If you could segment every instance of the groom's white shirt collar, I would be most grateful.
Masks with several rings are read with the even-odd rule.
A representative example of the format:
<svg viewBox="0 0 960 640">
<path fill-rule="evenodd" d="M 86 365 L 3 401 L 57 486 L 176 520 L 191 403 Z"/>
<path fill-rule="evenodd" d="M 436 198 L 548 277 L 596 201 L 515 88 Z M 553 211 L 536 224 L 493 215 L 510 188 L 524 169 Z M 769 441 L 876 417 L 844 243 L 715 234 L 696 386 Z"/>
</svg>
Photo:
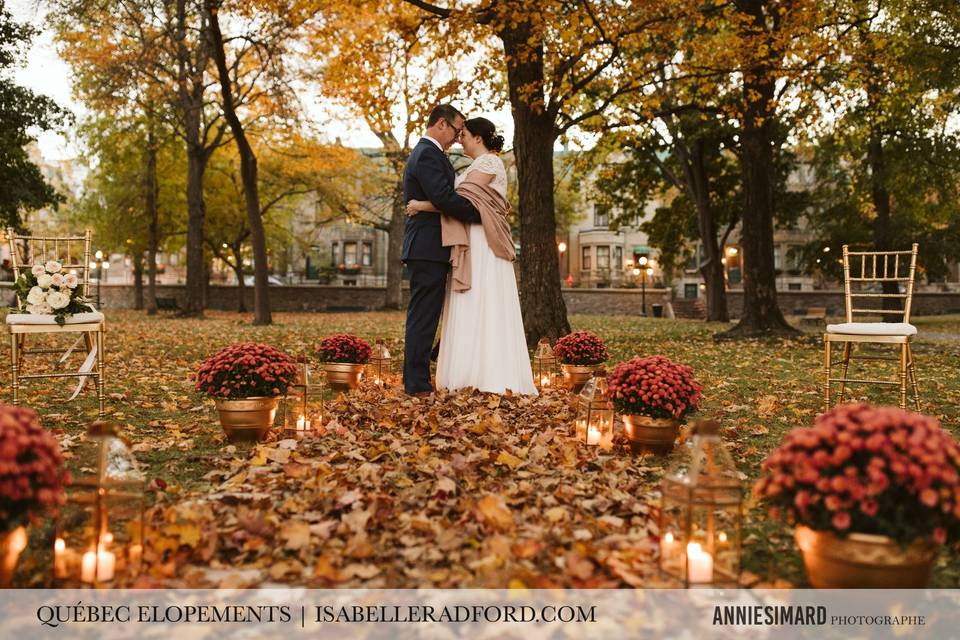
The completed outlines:
<svg viewBox="0 0 960 640">
<path fill-rule="evenodd" d="M 441 152 L 445 152 L 442 146 L 437 140 L 433 138 L 428 135 L 423 135 L 424 139 L 428 140 L 437 146 L 441 151 Z"/>
</svg>

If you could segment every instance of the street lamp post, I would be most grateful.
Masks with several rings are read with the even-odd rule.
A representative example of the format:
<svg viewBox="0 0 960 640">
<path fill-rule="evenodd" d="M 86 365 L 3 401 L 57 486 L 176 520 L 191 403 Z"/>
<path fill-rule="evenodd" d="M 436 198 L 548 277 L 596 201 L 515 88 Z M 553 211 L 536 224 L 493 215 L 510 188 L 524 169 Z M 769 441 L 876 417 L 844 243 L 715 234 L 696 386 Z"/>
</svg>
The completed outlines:
<svg viewBox="0 0 960 640">
<path fill-rule="evenodd" d="M 646 300 L 645 296 L 646 280 L 647 269 L 645 269 L 649 259 L 645 256 L 641 256 L 638 260 L 639 268 L 634 269 L 634 275 L 642 275 L 641 284 L 641 293 L 642 297 L 641 302 L 641 317 L 647 317 L 646 308 Z"/>
<path fill-rule="evenodd" d="M 96 269 L 97 275 L 96 306 L 98 310 L 101 308 L 101 284 L 103 277 L 103 271 L 108 270 L 110 266 L 109 259 L 104 259 L 104 255 L 102 251 L 98 250 L 95 254 L 95 260 L 89 263 L 89 267 L 92 269 Z"/>
<path fill-rule="evenodd" d="M 559 256 L 561 263 L 563 263 L 564 256 L 567 249 L 567 245 L 566 242 L 560 241 L 557 245 Z M 564 276 L 564 282 L 565 280 L 569 274 Z M 568 269 L 564 270 L 568 272 Z"/>
</svg>

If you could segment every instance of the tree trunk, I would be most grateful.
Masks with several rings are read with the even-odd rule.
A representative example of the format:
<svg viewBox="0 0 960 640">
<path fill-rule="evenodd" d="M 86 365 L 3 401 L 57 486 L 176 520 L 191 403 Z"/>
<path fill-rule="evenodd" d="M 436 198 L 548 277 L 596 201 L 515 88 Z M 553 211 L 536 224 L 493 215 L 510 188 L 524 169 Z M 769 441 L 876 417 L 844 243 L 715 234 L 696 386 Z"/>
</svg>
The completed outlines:
<svg viewBox="0 0 960 640">
<path fill-rule="evenodd" d="M 142 310 L 144 307 L 143 268 L 143 254 L 138 252 L 131 255 L 131 259 L 133 263 L 134 271 L 134 297 L 135 295 L 134 306 L 134 310 Z"/>
<path fill-rule="evenodd" d="M 718 239 L 718 231 L 710 200 L 710 190 L 704 155 L 704 139 L 697 139 L 693 143 L 687 158 L 684 164 L 697 213 L 699 231 L 704 252 L 704 261 L 699 267 L 705 283 L 707 303 L 706 308 L 706 321 L 729 322 L 724 273 L 722 260 L 723 250 Z"/>
<path fill-rule="evenodd" d="M 231 129 L 237 146 L 241 162 L 241 174 L 254 261 L 254 325 L 267 325 L 272 323 L 268 286 L 268 262 L 266 240 L 260 205 L 258 189 L 258 170 L 256 156 L 248 140 L 243 126 L 235 110 L 231 79 L 226 61 L 224 42 L 219 23 L 218 14 L 219 3 L 215 0 L 205 0 L 209 24 L 208 26 L 212 52 L 218 72 L 221 92 L 223 114 Z"/>
<path fill-rule="evenodd" d="M 186 0 L 177 0 L 178 77 L 180 105 L 182 113 L 188 160 L 187 194 L 188 225 L 187 223 L 185 306 L 180 315 L 189 316 L 202 316 L 204 307 L 205 285 L 204 279 L 207 275 L 204 263 L 203 230 L 205 219 L 205 204 L 203 194 L 203 177 L 209 156 L 201 141 L 201 120 L 203 104 L 203 83 L 190 78 L 192 67 L 191 55 L 186 45 Z"/>
<path fill-rule="evenodd" d="M 238 312 L 243 313 L 247 312 L 245 301 L 245 297 L 246 285 L 244 279 L 242 258 L 239 250 L 235 249 L 234 252 L 235 260 L 235 264 L 231 266 L 235 273 L 238 283 Z"/>
<path fill-rule="evenodd" d="M 543 337 L 553 340 L 570 332 L 565 303 L 562 294 L 557 252 L 554 190 L 553 145 L 558 134 L 552 116 L 543 110 L 543 92 L 544 76 L 543 45 L 531 47 L 528 41 L 532 34 L 529 23 L 521 23 L 515 27 L 506 26 L 500 32 L 507 64 L 509 92 L 514 125 L 514 153 L 517 164 L 520 230 L 520 297 L 527 343 L 532 347 Z"/>
<path fill-rule="evenodd" d="M 874 126 L 871 130 L 868 142 L 868 161 L 870 169 L 871 197 L 876 216 L 873 225 L 873 243 L 876 251 L 893 251 L 893 234 L 891 220 L 891 198 L 886 182 L 885 157 L 881 132 Z M 903 308 L 903 302 L 898 297 L 883 297 L 881 307 L 885 310 L 899 310 Z M 892 296 L 899 293 L 899 282 L 883 281 L 882 286 L 882 293 Z M 881 314 L 886 322 L 897 322 L 901 320 L 896 314 Z"/>
<path fill-rule="evenodd" d="M 147 286 L 146 307 L 147 315 L 156 315 L 157 311 L 156 290 L 156 255 L 159 242 L 158 237 L 158 212 L 157 147 L 152 110 L 148 110 L 147 119 L 147 163 L 145 198 L 145 207 L 148 220 L 147 276 L 148 282 Z"/>
<path fill-rule="evenodd" d="M 402 181 L 398 181 L 395 189 L 392 212 L 388 234 L 387 269 L 386 291 L 384 307 L 388 309 L 399 309 L 403 308 L 402 287 L 402 269 L 401 258 L 406 217 L 403 195 Z"/>
<path fill-rule="evenodd" d="M 740 160 L 743 182 L 744 202 L 741 237 L 743 268 L 743 309 L 739 323 L 733 328 L 716 336 L 719 340 L 769 335 L 790 335 L 798 332 L 786 322 L 777 301 L 773 235 L 774 210 L 773 195 L 773 126 L 776 115 L 771 107 L 774 97 L 774 82 L 766 69 L 758 69 L 746 75 L 743 88 L 745 109 L 741 131 L 741 149 Z"/>
</svg>

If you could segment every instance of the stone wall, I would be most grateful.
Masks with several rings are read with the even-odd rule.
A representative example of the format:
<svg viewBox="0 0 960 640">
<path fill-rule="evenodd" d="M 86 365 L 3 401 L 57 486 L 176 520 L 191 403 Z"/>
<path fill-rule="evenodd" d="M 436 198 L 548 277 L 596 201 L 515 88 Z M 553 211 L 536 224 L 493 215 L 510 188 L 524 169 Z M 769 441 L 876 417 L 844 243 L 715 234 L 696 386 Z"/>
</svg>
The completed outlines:
<svg viewBox="0 0 960 640">
<path fill-rule="evenodd" d="M 382 307 L 385 289 L 378 287 L 306 285 L 270 287 L 271 304 L 274 311 L 357 311 L 374 310 Z M 643 296 L 640 289 L 589 289 L 571 288 L 562 290 L 568 311 L 573 314 L 640 315 Z M 829 316 L 842 316 L 844 309 L 843 291 L 819 291 L 779 291 L 778 296 L 781 309 L 788 315 L 803 315 L 809 307 L 826 307 Z M 914 294 L 913 315 L 938 315 L 948 313 L 960 313 L 960 292 L 919 292 Z M 134 292 L 132 285 L 104 284 L 101 289 L 102 306 L 106 309 L 133 308 Z M 220 310 L 235 310 L 237 306 L 237 286 L 210 286 L 208 308 Z M 705 312 L 703 300 L 672 299 L 672 307 L 677 318 L 701 318 Z M 646 297 L 647 312 L 652 315 L 652 304 L 664 304 L 671 299 L 672 290 L 647 288 Z M 184 289 L 182 285 L 158 285 L 158 297 L 176 300 L 183 307 Z M 729 291 L 728 304 L 731 317 L 736 318 L 740 316 L 743 300 L 742 291 Z M 245 291 L 248 310 L 253 307 L 253 289 L 249 286 Z M 404 290 L 405 300 L 409 291 Z"/>
</svg>

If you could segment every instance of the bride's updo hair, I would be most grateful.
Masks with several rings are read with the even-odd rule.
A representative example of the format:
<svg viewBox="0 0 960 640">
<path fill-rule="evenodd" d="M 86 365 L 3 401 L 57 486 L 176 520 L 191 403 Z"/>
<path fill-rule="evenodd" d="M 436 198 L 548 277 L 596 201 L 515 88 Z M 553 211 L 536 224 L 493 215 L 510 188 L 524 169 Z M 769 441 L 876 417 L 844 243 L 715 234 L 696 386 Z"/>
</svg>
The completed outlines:
<svg viewBox="0 0 960 640">
<path fill-rule="evenodd" d="M 498 153 L 502 151 L 504 144 L 504 137 L 497 133 L 495 125 L 488 119 L 481 117 L 469 119 L 465 121 L 465 128 L 473 135 L 480 136 L 485 147 L 489 150 Z"/>
</svg>

